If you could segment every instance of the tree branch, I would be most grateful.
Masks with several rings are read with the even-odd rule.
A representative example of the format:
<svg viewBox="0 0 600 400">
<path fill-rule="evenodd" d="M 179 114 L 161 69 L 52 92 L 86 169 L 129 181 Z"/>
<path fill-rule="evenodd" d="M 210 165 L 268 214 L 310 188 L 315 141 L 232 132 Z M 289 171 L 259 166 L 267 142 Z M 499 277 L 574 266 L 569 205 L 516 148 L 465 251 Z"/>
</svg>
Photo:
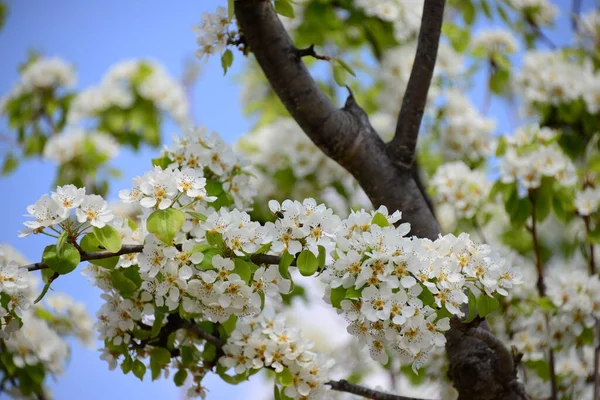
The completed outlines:
<svg viewBox="0 0 600 400">
<path fill-rule="evenodd" d="M 417 400 L 419 399 L 406 397 L 378 391 L 361 386 L 353 384 L 345 380 L 341 380 L 339 381 L 330 381 L 325 384 L 328 385 L 334 390 L 343 392 L 350 393 L 374 400 Z"/>
<path fill-rule="evenodd" d="M 397 122 L 395 135 L 393 139 L 388 145 L 388 150 L 394 162 L 409 169 L 414 161 L 417 140 L 436 61 L 443 19 L 445 0 L 425 0 L 424 5 L 415 58 Z"/>
<path fill-rule="evenodd" d="M 338 110 L 318 87 L 302 62 L 301 56 L 273 10 L 270 2 L 262 0 L 235 0 L 235 13 L 241 30 L 271 86 L 291 115 L 314 143 L 327 155 L 351 173 L 357 180 L 375 207 L 383 205 L 391 211 L 400 210 L 403 214 L 403 220 L 411 224 L 411 234 L 417 237 L 435 239 L 440 235 L 438 225 L 413 175 L 412 168 L 417 137 L 435 62 L 443 15 L 445 0 L 425 0 L 423 19 L 415 61 L 399 117 L 396 135 L 389 145 L 385 144 L 371 125 L 365 112 L 356 102 L 351 92 L 343 108 Z M 486 341 L 464 334 L 469 325 L 459 322 L 447 332 L 447 351 L 450 362 L 449 374 L 460 393 L 460 400 L 479 399 L 527 399 L 523 387 L 516 379 L 516 372 L 507 379 L 497 368 L 499 357 Z M 344 383 L 329 383 L 338 387 Z M 369 392 L 350 392 L 363 394 Z"/>
<path fill-rule="evenodd" d="M 375 206 L 384 205 L 391 211 L 402 210 L 405 221 L 411 224 L 413 235 L 435 239 L 439 232 L 437 224 L 409 169 L 398 169 L 387 155 L 386 145 L 371 125 L 366 114 L 350 94 L 343 108 L 337 109 L 319 88 L 302 62 L 301 51 L 296 48 L 274 11 L 270 2 L 259 0 L 235 0 L 235 13 L 242 32 L 271 86 L 291 115 L 314 143 L 327 155 L 351 173 L 357 180 Z"/>
</svg>

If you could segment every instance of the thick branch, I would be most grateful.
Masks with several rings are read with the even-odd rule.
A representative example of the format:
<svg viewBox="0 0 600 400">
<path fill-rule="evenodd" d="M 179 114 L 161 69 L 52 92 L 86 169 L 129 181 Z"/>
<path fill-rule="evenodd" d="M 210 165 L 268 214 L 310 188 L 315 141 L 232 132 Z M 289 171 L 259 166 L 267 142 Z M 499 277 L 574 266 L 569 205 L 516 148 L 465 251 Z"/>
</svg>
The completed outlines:
<svg viewBox="0 0 600 400">
<path fill-rule="evenodd" d="M 336 159 L 336 154 L 345 151 L 353 141 L 351 135 L 353 122 L 350 114 L 335 107 L 330 100 L 318 87 L 302 61 L 302 56 L 307 55 L 307 50 L 297 50 L 273 9 L 271 2 L 260 0 L 235 0 L 235 11 L 237 19 L 249 46 L 269 81 L 273 89 L 290 113 L 315 144 L 331 157 Z"/>
<path fill-rule="evenodd" d="M 404 96 L 398 119 L 394 139 L 388 144 L 388 149 L 393 160 L 400 165 L 410 167 L 415 159 L 415 151 L 418 136 L 436 61 L 443 19 L 445 0 L 424 0 L 423 12 L 416 53 L 411 73 Z"/>
</svg>

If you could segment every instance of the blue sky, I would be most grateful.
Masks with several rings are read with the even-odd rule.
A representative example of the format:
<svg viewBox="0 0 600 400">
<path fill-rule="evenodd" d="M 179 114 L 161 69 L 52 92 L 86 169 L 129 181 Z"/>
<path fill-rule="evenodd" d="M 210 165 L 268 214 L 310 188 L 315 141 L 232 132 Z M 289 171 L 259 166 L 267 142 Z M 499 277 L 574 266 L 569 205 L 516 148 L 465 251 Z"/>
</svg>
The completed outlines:
<svg viewBox="0 0 600 400">
<path fill-rule="evenodd" d="M 25 60 L 28 49 L 38 50 L 49 56 L 57 56 L 75 64 L 78 74 L 78 87 L 83 88 L 97 83 L 112 64 L 123 60 L 142 57 L 153 59 L 166 66 L 169 72 L 180 77 L 185 59 L 192 56 L 196 47 L 195 36 L 189 27 L 199 22 L 202 11 L 214 11 L 218 5 L 226 5 L 226 0 L 179 0 L 175 1 L 143 0 L 120 1 L 116 0 L 63 0 L 59 1 L 37 0 L 9 0 L 9 14 L 5 27 L 0 33 L 0 50 L 3 60 L 0 64 L 0 94 L 9 91 L 18 78 L 16 66 Z M 180 391 L 168 380 L 141 383 L 131 375 L 125 376 L 118 371 L 110 372 L 96 351 L 82 348 L 74 342 L 72 356 L 64 375 L 51 385 L 57 399 L 73 399 L 83 397 L 90 399 L 180 398 Z M 22 226 L 26 207 L 48 191 L 54 175 L 54 164 L 31 160 L 22 164 L 14 174 L 0 178 L 0 190 L 3 194 L 1 205 L 0 243 L 10 243 L 34 262 L 38 259 L 44 246 L 48 244 L 47 238 L 37 237 L 18 239 L 16 233 Z M 239 89 L 232 78 L 242 65 L 239 56 L 227 76 L 223 77 L 219 59 L 216 57 L 203 66 L 202 74 L 195 88 L 193 103 L 197 122 L 219 132 L 230 141 L 249 130 L 250 121 L 242 116 L 239 100 Z M 55 281 L 54 288 L 86 303 L 89 312 L 94 314 L 101 304 L 98 292 L 77 272 Z M 135 155 L 123 150 L 116 160 L 116 165 L 124 171 L 123 179 L 112 183 L 113 192 L 129 186 L 131 178 L 147 170 L 156 151 L 147 149 Z M 248 386 L 232 387 L 214 378 L 205 381 L 210 390 L 209 398 L 242 398 L 248 395 Z M 567 17 L 563 14 L 558 27 L 551 37 L 560 43 L 571 37 Z M 489 113 L 505 120 L 504 111 L 493 105 Z M 563 10 L 569 10 L 571 1 L 564 0 L 556 2 Z M 481 90 L 473 92 L 475 104 L 480 104 L 482 94 Z M 175 127 L 168 124 L 164 132 L 168 136 L 175 131 Z M 0 123 L 0 130 L 6 130 L 6 123 Z"/>
</svg>

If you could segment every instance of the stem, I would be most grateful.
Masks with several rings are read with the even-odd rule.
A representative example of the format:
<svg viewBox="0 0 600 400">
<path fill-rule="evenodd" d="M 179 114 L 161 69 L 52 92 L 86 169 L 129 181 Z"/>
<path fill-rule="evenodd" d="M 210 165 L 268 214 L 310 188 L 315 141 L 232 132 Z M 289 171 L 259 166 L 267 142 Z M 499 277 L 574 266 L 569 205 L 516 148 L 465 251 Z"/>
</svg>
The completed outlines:
<svg viewBox="0 0 600 400">
<path fill-rule="evenodd" d="M 536 260 L 536 267 L 538 275 L 537 286 L 540 297 L 545 296 L 545 286 L 543 272 L 543 263 L 541 255 L 541 248 L 538 240 L 537 233 L 536 208 L 535 193 L 535 189 L 530 189 L 528 192 L 528 196 L 531 206 L 531 211 L 532 223 L 530 228 L 530 232 L 532 236 L 533 244 Z M 555 368 L 554 352 L 549 344 L 549 360 L 552 400 L 558 400 L 557 386 L 557 382 Z M 546 316 L 546 326 L 548 326 L 548 320 Z"/>
</svg>

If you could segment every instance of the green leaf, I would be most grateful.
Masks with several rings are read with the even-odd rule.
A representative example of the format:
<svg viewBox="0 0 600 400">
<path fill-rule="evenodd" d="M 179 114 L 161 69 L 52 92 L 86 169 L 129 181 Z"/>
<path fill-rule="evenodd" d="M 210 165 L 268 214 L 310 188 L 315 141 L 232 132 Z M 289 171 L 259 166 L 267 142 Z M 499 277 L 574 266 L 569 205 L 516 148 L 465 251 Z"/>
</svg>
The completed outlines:
<svg viewBox="0 0 600 400">
<path fill-rule="evenodd" d="M 250 283 L 251 275 L 251 270 L 249 265 L 247 262 L 240 258 L 235 258 L 234 261 L 235 266 L 233 272 L 239 275 L 241 279 L 248 283 L 249 281 Z"/>
<path fill-rule="evenodd" d="M 194 218 L 197 219 L 202 222 L 206 222 L 207 218 L 205 215 L 197 212 L 186 211 L 188 212 L 185 212 Z"/>
<path fill-rule="evenodd" d="M 152 350 L 150 357 L 150 366 L 152 373 L 152 380 L 159 379 L 162 368 L 168 364 L 171 360 L 171 356 L 170 352 L 166 349 L 157 347 Z"/>
<path fill-rule="evenodd" d="M 341 286 L 339 286 L 339 287 L 331 289 L 330 298 L 332 306 L 336 308 L 341 308 L 341 301 L 345 299 L 347 290 Z"/>
<path fill-rule="evenodd" d="M 528 368 L 534 370 L 537 375 L 544 381 L 550 381 L 550 368 L 548 363 L 544 360 L 529 360 L 524 363 Z"/>
<path fill-rule="evenodd" d="M 173 239 L 178 232 L 179 232 L 185 221 L 185 214 L 179 210 L 170 208 L 168 209 L 155 211 L 147 218 L 147 230 L 164 243 L 168 245 L 172 245 Z"/>
<path fill-rule="evenodd" d="M 120 269 L 116 269 L 111 271 L 111 281 L 112 285 L 123 297 L 128 298 L 132 297 L 134 293 L 138 287 L 134 281 L 126 276 Z"/>
<path fill-rule="evenodd" d="M 435 299 L 433 295 L 428 289 L 427 287 L 423 287 L 423 289 L 421 293 L 418 297 L 423 303 L 425 305 L 430 306 L 434 304 L 435 303 Z"/>
<path fill-rule="evenodd" d="M 281 257 L 279 267 L 279 272 L 282 277 L 289 280 L 291 279 L 291 276 L 289 272 L 289 267 L 293 261 L 294 260 L 294 256 L 288 252 L 286 250 Z"/>
<path fill-rule="evenodd" d="M 228 0 L 228 17 L 230 21 L 234 16 L 235 12 L 234 5 L 234 0 Z"/>
<path fill-rule="evenodd" d="M 188 375 L 187 370 L 183 369 L 179 369 L 175 374 L 173 379 L 176 386 L 179 387 L 183 386 L 186 380 Z"/>
<path fill-rule="evenodd" d="M 469 323 L 473 321 L 477 315 L 478 311 L 477 310 L 477 298 L 470 289 L 468 292 L 468 314 L 465 320 L 466 323 Z"/>
<path fill-rule="evenodd" d="M 294 10 L 292 6 L 288 1 L 284 0 L 275 0 L 274 5 L 275 11 L 279 14 L 285 17 L 291 18 L 295 18 L 295 15 Z"/>
<path fill-rule="evenodd" d="M 225 244 L 222 237 L 221 233 L 220 233 L 216 231 L 208 231 L 205 233 L 205 237 L 207 241 L 211 246 L 215 246 L 221 248 L 221 249 L 225 248 Z"/>
<path fill-rule="evenodd" d="M 19 163 L 19 159 L 18 158 L 14 156 L 14 154 L 9 152 L 5 157 L 1 172 L 2 175 L 6 175 L 9 174 L 17 168 Z"/>
<path fill-rule="evenodd" d="M 346 62 L 339 58 L 334 59 L 334 61 L 335 62 L 336 62 L 349 73 L 353 76 L 356 77 L 356 73 L 355 72 Z"/>
<path fill-rule="evenodd" d="M 120 250 L 122 245 L 120 233 L 116 229 L 106 224 L 103 228 L 93 227 L 93 232 L 95 236 L 98 241 L 104 248 L 112 253 L 116 253 Z"/>
<path fill-rule="evenodd" d="M 43 269 L 41 270 L 42 278 L 44 283 L 47 283 L 48 281 L 55 273 L 52 269 L 46 268 L 48 269 Z"/>
<path fill-rule="evenodd" d="M 346 72 L 345 68 L 338 63 L 332 63 L 333 72 L 333 76 L 335 81 L 338 85 L 342 87 L 346 86 Z"/>
<path fill-rule="evenodd" d="M 68 233 L 67 231 L 63 231 L 59 237 L 57 241 L 56 248 L 58 255 L 61 256 L 64 254 L 65 243 L 69 243 L 67 241 L 68 237 Z"/>
<path fill-rule="evenodd" d="M 380 213 L 376 213 L 373 218 L 371 222 L 371 224 L 377 225 L 381 227 L 385 227 L 389 226 L 389 222 L 387 218 L 382 214 Z"/>
<path fill-rule="evenodd" d="M 231 334 L 234 330 L 236 326 L 237 322 L 237 316 L 235 315 L 231 315 L 228 320 L 222 323 L 221 325 L 224 329 L 227 334 Z"/>
<path fill-rule="evenodd" d="M 224 76 L 226 74 L 228 69 L 230 68 L 233 63 L 233 59 L 234 57 L 232 52 L 229 48 L 222 54 L 221 59 L 221 64 L 224 72 Z"/>
<path fill-rule="evenodd" d="M 142 381 L 143 381 L 144 376 L 146 371 L 146 367 L 144 363 L 139 360 L 136 359 L 132 367 L 133 374 Z"/>
<path fill-rule="evenodd" d="M 122 364 L 121 363 L 121 368 L 124 374 L 128 374 L 131 370 L 133 366 L 133 359 L 130 357 L 126 357 Z"/>
<path fill-rule="evenodd" d="M 471 0 L 464 0 L 461 2 L 463 14 L 463 18 L 466 24 L 468 25 L 472 25 L 474 21 L 475 17 L 475 8 Z"/>
<path fill-rule="evenodd" d="M 155 312 L 155 316 L 153 324 L 151 329 L 150 336 L 151 337 L 156 337 L 159 333 L 162 327 L 164 320 L 165 313 L 157 310 Z"/>
<path fill-rule="evenodd" d="M 477 305 L 478 313 L 480 317 L 484 317 L 498 309 L 500 305 L 497 299 L 489 296 L 483 293 L 477 298 Z"/>
<path fill-rule="evenodd" d="M 293 382 L 293 376 L 291 372 L 288 368 L 284 368 L 281 372 L 276 373 L 276 378 L 277 382 L 278 382 L 285 387 L 290 386 Z"/>
<path fill-rule="evenodd" d="M 79 252 L 71 243 L 64 243 L 62 255 L 58 254 L 56 245 L 50 245 L 46 247 L 42 256 L 42 262 L 46 264 L 54 271 L 60 274 L 66 274 L 73 271 L 81 261 Z"/>
<path fill-rule="evenodd" d="M 163 170 L 168 168 L 168 167 L 172 162 L 172 161 L 167 155 L 161 157 L 152 159 L 152 165 L 161 167 Z"/>
<path fill-rule="evenodd" d="M 319 245 L 318 248 L 318 258 L 317 256 L 318 262 L 318 266 L 322 268 L 323 267 L 325 266 L 326 260 L 326 250 L 324 246 Z"/>
<path fill-rule="evenodd" d="M 103 250 L 100 246 L 100 244 L 94 233 L 89 233 L 83 237 L 80 243 L 80 247 L 87 252 L 97 252 Z M 113 269 L 117 264 L 119 260 L 118 256 L 107 258 L 108 259 L 88 260 L 89 262 L 107 269 Z"/>
<path fill-rule="evenodd" d="M 316 256 L 309 250 L 303 250 L 299 255 L 297 261 L 297 265 L 298 269 L 303 276 L 311 276 L 317 271 L 318 267 L 318 261 Z"/>
</svg>

